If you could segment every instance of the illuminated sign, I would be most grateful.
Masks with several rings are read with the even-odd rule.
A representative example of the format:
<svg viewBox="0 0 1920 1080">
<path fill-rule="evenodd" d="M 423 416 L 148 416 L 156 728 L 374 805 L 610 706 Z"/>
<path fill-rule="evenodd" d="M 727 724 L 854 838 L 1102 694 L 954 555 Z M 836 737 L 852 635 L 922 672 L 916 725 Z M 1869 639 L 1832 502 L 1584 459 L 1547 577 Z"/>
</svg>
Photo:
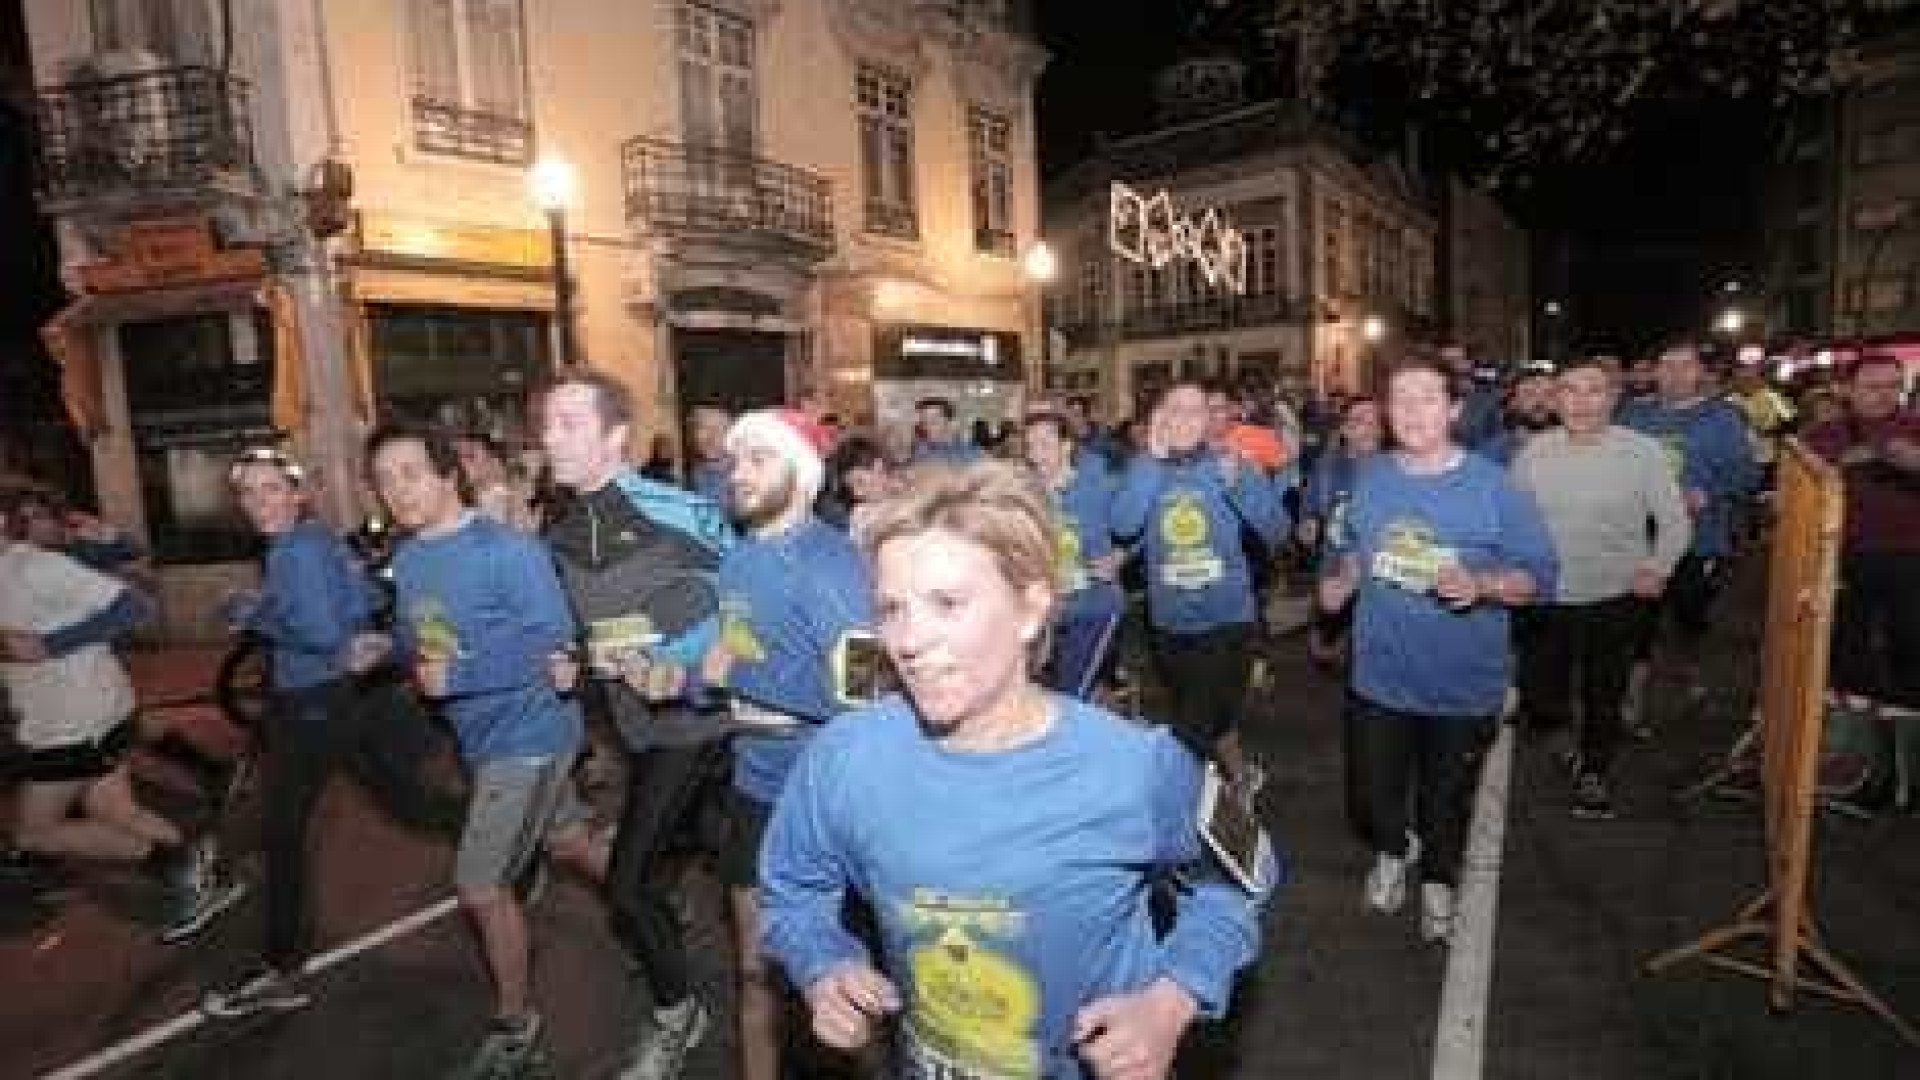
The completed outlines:
<svg viewBox="0 0 1920 1080">
<path fill-rule="evenodd" d="M 1146 198 L 1124 183 L 1115 182 L 1110 186 L 1109 240 L 1111 251 L 1128 261 L 1160 269 L 1178 259 L 1195 262 L 1207 284 L 1245 294 L 1248 251 L 1244 237 L 1217 210 L 1209 208 L 1197 219 L 1175 210 L 1170 194 L 1164 190 Z"/>
</svg>

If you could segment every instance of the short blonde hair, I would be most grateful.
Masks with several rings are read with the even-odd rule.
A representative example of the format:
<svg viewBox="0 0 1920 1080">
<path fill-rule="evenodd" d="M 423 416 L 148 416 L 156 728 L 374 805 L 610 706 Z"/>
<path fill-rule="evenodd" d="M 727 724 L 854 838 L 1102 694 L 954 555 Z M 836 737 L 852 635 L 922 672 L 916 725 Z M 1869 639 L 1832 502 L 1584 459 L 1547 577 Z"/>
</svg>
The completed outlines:
<svg viewBox="0 0 1920 1080">
<path fill-rule="evenodd" d="M 1050 503 L 1031 471 L 1009 462 L 983 461 L 964 465 L 924 464 L 906 471 L 897 489 L 867 506 L 855 528 L 855 538 L 868 560 L 877 563 L 878 552 L 890 541 L 942 529 L 969 541 L 989 552 L 1004 578 L 1018 591 L 1037 583 L 1045 587 L 1050 600 L 1058 594 L 1056 533 Z"/>
</svg>

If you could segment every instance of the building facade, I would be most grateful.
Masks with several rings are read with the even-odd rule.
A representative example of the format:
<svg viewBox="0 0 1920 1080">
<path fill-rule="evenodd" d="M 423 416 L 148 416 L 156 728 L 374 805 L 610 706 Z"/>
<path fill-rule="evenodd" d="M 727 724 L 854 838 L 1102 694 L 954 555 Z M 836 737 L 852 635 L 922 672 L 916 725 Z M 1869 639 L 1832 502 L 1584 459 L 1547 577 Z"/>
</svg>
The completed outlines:
<svg viewBox="0 0 1920 1080">
<path fill-rule="evenodd" d="M 244 0 L 27 0 L 42 127 L 41 204 L 58 221 L 65 278 L 76 300 L 47 335 L 66 365 L 69 409 L 90 437 L 103 510 L 147 536 L 183 599 L 246 547 L 225 497 L 222 462 L 245 441 L 287 435 L 321 470 L 330 510 L 344 518 L 363 510 L 356 446 L 375 421 L 413 417 L 522 440 L 528 387 L 562 361 L 612 372 L 638 391 L 641 433 L 674 435 L 693 405 L 753 406 L 811 396 L 851 420 L 893 411 L 922 388 L 965 394 L 969 414 L 1011 412 L 1038 347 L 1038 302 L 1018 259 L 1039 224 L 1032 89 L 1045 60 L 1015 0 Z M 551 213 L 529 193 L 535 164 L 564 160 L 577 181 Z"/>
<path fill-rule="evenodd" d="M 1777 225 L 1765 259 L 1766 330 L 1780 337 L 1822 340 L 1909 338 L 1920 333 L 1920 33 L 1911 30 L 1882 38 L 1862 51 L 1853 79 L 1831 97 L 1806 105 L 1794 115 L 1785 145 L 1787 163 L 1767 192 L 1767 219 Z"/>
<path fill-rule="evenodd" d="M 1161 91 L 1168 122 L 1146 134 L 1106 144 L 1047 188 L 1046 232 L 1061 254 L 1062 275 L 1050 290 L 1049 317 L 1057 347 L 1048 358 L 1048 380 L 1058 392 L 1093 400 L 1108 417 L 1141 415 L 1149 398 L 1174 379 L 1221 379 L 1326 391 L 1363 385 L 1373 356 L 1400 335 L 1431 335 L 1438 312 L 1435 285 L 1437 223 L 1430 204 L 1392 158 L 1366 163 L 1345 139 L 1288 102 L 1243 103 L 1238 64 L 1213 59 L 1182 64 L 1162 78 Z M 1109 193 L 1116 180 L 1147 196 L 1167 191 L 1177 209 L 1197 217 L 1212 208 L 1240 232 L 1248 248 L 1244 293 L 1210 284 L 1192 262 L 1174 261 L 1157 270 L 1118 257 L 1109 242 Z M 1369 323 L 1382 337 L 1368 340 Z"/>
<path fill-rule="evenodd" d="M 1471 357 L 1512 371 L 1534 359 L 1557 361 L 1562 357 L 1546 355 L 1552 349 L 1533 350 L 1531 327 L 1533 315 L 1530 282 L 1530 238 L 1491 194 L 1457 177 L 1447 178 L 1443 254 L 1446 337 L 1467 348 Z"/>
</svg>

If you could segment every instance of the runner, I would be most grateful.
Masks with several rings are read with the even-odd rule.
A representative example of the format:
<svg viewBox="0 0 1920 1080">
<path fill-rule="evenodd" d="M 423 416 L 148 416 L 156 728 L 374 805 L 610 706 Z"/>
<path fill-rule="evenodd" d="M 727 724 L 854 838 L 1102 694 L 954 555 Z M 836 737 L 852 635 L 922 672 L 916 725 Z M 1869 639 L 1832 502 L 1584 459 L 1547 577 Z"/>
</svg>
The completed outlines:
<svg viewBox="0 0 1920 1080">
<path fill-rule="evenodd" d="M 1378 400 L 1369 394 L 1342 400 L 1343 415 L 1332 443 L 1315 460 L 1302 493 L 1300 522 L 1296 531 L 1302 548 L 1308 553 L 1310 567 L 1316 574 L 1324 568 L 1329 538 L 1341 530 L 1356 477 L 1366 462 L 1381 451 L 1385 439 Z M 1316 662 L 1330 667 L 1344 664 L 1351 619 L 1351 604 L 1335 612 L 1317 611 L 1309 638 L 1309 650 Z"/>
<path fill-rule="evenodd" d="M 1242 753 L 1237 726 L 1250 680 L 1258 617 L 1252 575 L 1241 533 L 1244 525 L 1268 548 L 1286 534 L 1288 523 L 1273 481 L 1255 466 L 1206 443 L 1210 417 L 1206 393 L 1199 385 L 1187 383 L 1171 386 L 1152 415 L 1146 452 L 1129 463 L 1112 508 L 1115 536 L 1142 538 L 1154 645 L 1172 701 L 1171 723 L 1177 736 L 1197 755 L 1217 761 L 1230 780 L 1248 792 L 1259 788 L 1262 775 Z"/>
<path fill-rule="evenodd" d="M 1023 429 L 1026 458 L 1050 498 L 1056 524 L 1055 536 L 1060 596 L 1052 623 L 1052 643 L 1045 681 L 1050 688 L 1087 701 L 1124 610 L 1124 599 L 1116 582 L 1127 552 L 1112 545 L 1113 480 L 1097 455 L 1077 452 L 1065 419 L 1054 412 L 1027 415 Z"/>
<path fill-rule="evenodd" d="M 761 410 L 740 416 L 726 439 L 732 468 L 729 494 L 748 535 L 724 557 L 720 569 L 722 631 L 702 667 L 700 681 L 730 694 L 741 733 L 735 738 L 731 827 L 720 867 L 733 907 L 739 971 L 740 1076 L 745 1080 L 776 1080 L 780 1076 L 782 999 L 762 954 L 757 862 L 766 823 L 794 762 L 816 730 L 834 715 L 855 704 L 859 668 L 870 667 L 871 586 L 866 569 L 848 536 L 816 519 L 811 510 L 822 482 L 825 433 L 797 411 Z"/>
<path fill-rule="evenodd" d="M 1599 821 L 1614 816 L 1608 776 L 1620 732 L 1622 703 L 1631 666 L 1642 602 L 1656 600 L 1691 539 L 1686 509 L 1662 446 L 1643 435 L 1611 424 L 1618 387 L 1597 357 L 1576 358 L 1558 377 L 1558 411 L 1565 429 L 1538 434 L 1528 444 L 1511 470 L 1515 484 L 1533 494 L 1552 537 L 1559 570 L 1553 602 L 1534 605 L 1535 635 L 1521 652 L 1520 693 L 1531 718 L 1543 732 L 1567 731 L 1574 718 L 1573 687 L 1578 680 L 1580 730 L 1571 811 L 1574 817 Z"/>
<path fill-rule="evenodd" d="M 1387 415 L 1396 448 L 1374 459 L 1359 476 L 1321 588 L 1322 605 L 1330 612 L 1355 601 L 1350 694 L 1346 724 L 1349 809 L 1357 830 L 1376 855 L 1364 891 L 1366 906 L 1387 915 L 1404 904 L 1409 863 L 1419 862 L 1422 936 L 1433 942 L 1450 937 L 1455 913 L 1454 894 L 1481 765 L 1494 734 L 1513 671 L 1507 608 L 1553 590 L 1553 546 L 1531 497 L 1513 487 L 1498 466 L 1454 443 L 1448 428 L 1458 412 L 1446 370 L 1431 362 L 1411 357 L 1390 373 L 1385 383 Z"/>
<path fill-rule="evenodd" d="M 544 394 L 541 437 L 557 481 L 576 491 L 567 511 L 546 533 L 574 609 L 588 626 L 589 647 L 613 653 L 604 664 L 589 662 L 595 687 L 629 751 L 624 803 L 613 839 L 606 893 L 615 931 L 651 990 L 651 1021 L 637 1033 L 624 1079 L 661 1080 L 678 1075 L 687 1054 L 703 1037 L 709 1022 L 708 1006 L 693 994 L 682 927 L 671 895 L 655 880 L 661 855 L 684 836 L 711 789 L 724 783 L 725 717 L 676 700 L 649 701 L 646 665 L 624 662 L 644 653 L 689 667 L 698 663 L 713 640 L 717 611 L 715 568 L 734 538 L 718 506 L 703 497 L 643 479 L 625 462 L 634 409 L 626 386 L 598 372 L 565 375 Z"/>
<path fill-rule="evenodd" d="M 164 942 L 180 942 L 201 930 L 244 895 L 244 885 L 224 879 L 216 870 L 217 853 L 212 836 L 191 838 L 178 826 L 143 806 L 134 794 L 127 752 L 132 742 L 133 687 L 111 646 L 144 618 L 148 607 L 125 583 L 25 541 L 27 522 L 20 510 L 34 495 L 22 487 L 0 488 L 0 674 L 9 707 L 18 715 L 17 739 L 25 750 L 13 838 L 16 848 L 31 855 L 140 867 L 169 889 L 169 908 L 159 935 Z"/>
<path fill-rule="evenodd" d="M 1656 438 L 1664 446 L 1692 519 L 1690 551 L 1676 567 L 1659 603 L 1647 603 L 1625 707 L 1629 732 L 1640 738 L 1652 738 L 1651 718 L 1645 704 L 1655 642 L 1663 615 L 1670 615 L 1676 631 L 1688 706 L 1699 706 L 1709 693 L 1701 668 L 1703 644 L 1712 626 L 1712 605 L 1722 585 L 1726 561 L 1732 550 L 1735 515 L 1760 482 L 1759 468 L 1752 455 L 1745 421 L 1737 409 L 1724 399 L 1707 396 L 1703 388 L 1704 373 L 1698 343 L 1683 339 L 1661 350 L 1655 365 L 1656 393 L 1623 408 L 1621 424 Z"/>
<path fill-rule="evenodd" d="M 918 434 L 913 451 L 913 462 L 917 464 L 932 461 L 951 463 L 962 463 L 980 460 L 985 456 L 982 447 L 966 437 L 956 423 L 956 411 L 952 401 L 945 398 L 929 397 L 917 402 L 915 408 Z"/>
<path fill-rule="evenodd" d="M 879 506 L 861 541 L 878 570 L 882 643 L 903 678 L 907 695 L 842 718 L 813 741 L 782 797 L 762 855 L 769 949 L 806 995 L 816 1036 L 828 1045 L 852 1051 L 898 1031 L 902 1076 L 925 1078 L 1162 1078 L 1190 1021 L 1226 1013 L 1236 972 L 1258 953 L 1259 909 L 1280 875 L 1268 849 L 1249 860 L 1250 888 L 1230 883 L 1206 858 L 1196 822 L 1203 769 L 1165 728 L 1136 728 L 1095 707 L 1047 692 L 1032 680 L 1030 662 L 1056 599 L 1054 524 L 1044 496 L 1029 477 L 1003 464 L 929 468 Z M 841 922 L 845 901 L 855 891 L 878 916 L 880 950 L 872 956 Z M 1164 934 L 1150 909 L 1154 880 L 1180 880 Z"/>
<path fill-rule="evenodd" d="M 731 413 L 717 405 L 701 405 L 692 411 L 690 421 L 692 452 L 686 479 L 686 487 L 716 505 L 725 506 L 727 480 L 729 471 L 724 448 L 725 436 L 732 422 Z"/>
<path fill-rule="evenodd" d="M 228 473 L 239 507 L 267 544 L 259 593 L 232 597 L 227 613 L 235 627 L 262 642 L 269 651 L 271 697 L 260 741 L 265 771 L 262 840 L 265 863 L 266 910 L 263 964 L 205 999 L 203 1006 L 211 1016 L 233 1018 L 264 1010 L 295 1010 L 310 1001 L 297 976 L 311 950 L 310 831 L 317 800 L 332 774 L 347 764 L 398 819 L 423 824 L 433 815 L 420 771 L 426 731 L 397 726 L 359 700 L 355 680 L 380 662 L 387 641 L 372 630 L 373 591 L 344 542 L 310 512 L 307 474 L 301 465 L 269 446 L 243 452 Z"/>
<path fill-rule="evenodd" d="M 472 793 L 454 870 L 460 900 L 475 922 L 495 988 L 494 1018 L 471 1058 L 456 1075 L 474 1080 L 539 1075 L 547 1066 L 539 1044 L 542 1022 L 531 1001 L 529 932 L 523 906 L 513 887 L 531 869 L 543 846 L 594 877 L 604 876 L 604 853 L 594 849 L 569 772 L 583 735 L 578 706 L 560 694 L 574 676 L 555 659 L 568 653 L 575 639 L 575 627 L 549 555 L 537 540 L 476 513 L 467 504 L 455 451 L 447 439 L 435 432 L 396 428 L 374 433 L 367 453 L 377 489 L 397 525 L 413 533 L 395 553 L 397 655 L 410 664 L 423 696 L 441 701 L 472 774 Z"/>
<path fill-rule="evenodd" d="M 1807 443 L 1843 471 L 1846 501 L 1839 588 L 1833 634 L 1831 682 L 1841 709 L 1896 755 L 1888 794 L 1895 805 L 1910 810 L 1920 807 L 1920 415 L 1899 409 L 1902 381 L 1901 363 L 1890 355 L 1869 353 L 1855 366 L 1847 383 L 1847 416 L 1808 431 Z"/>
</svg>

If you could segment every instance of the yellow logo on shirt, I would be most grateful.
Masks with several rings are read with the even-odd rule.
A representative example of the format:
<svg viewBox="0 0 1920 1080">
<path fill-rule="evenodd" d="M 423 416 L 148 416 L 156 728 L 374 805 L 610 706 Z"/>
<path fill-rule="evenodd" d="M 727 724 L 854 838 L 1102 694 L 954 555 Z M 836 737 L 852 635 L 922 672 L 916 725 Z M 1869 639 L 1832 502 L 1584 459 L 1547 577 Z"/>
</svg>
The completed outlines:
<svg viewBox="0 0 1920 1080">
<path fill-rule="evenodd" d="M 1224 572 L 1224 562 L 1211 546 L 1209 521 L 1199 495 L 1195 492 L 1183 489 L 1172 492 L 1161 512 L 1159 526 L 1166 548 L 1161 574 L 1164 581 L 1173 588 L 1188 589 L 1203 588 L 1221 579 Z"/>
<path fill-rule="evenodd" d="M 990 1080 L 1033 1080 L 1040 1076 L 1040 1053 L 1035 1034 L 1041 1006 L 1037 982 L 1021 965 L 987 943 L 993 937 L 1013 937 L 1024 930 L 1024 917 L 1000 897 L 957 897 L 917 890 L 903 914 L 908 927 L 923 931 L 925 940 L 910 953 L 909 1053 L 918 1069 L 914 1075 Z"/>
<path fill-rule="evenodd" d="M 721 645 L 733 659 L 756 663 L 765 661 L 767 653 L 752 625 L 750 605 L 743 599 L 727 598 L 721 604 L 721 625 L 719 639 Z"/>
</svg>

